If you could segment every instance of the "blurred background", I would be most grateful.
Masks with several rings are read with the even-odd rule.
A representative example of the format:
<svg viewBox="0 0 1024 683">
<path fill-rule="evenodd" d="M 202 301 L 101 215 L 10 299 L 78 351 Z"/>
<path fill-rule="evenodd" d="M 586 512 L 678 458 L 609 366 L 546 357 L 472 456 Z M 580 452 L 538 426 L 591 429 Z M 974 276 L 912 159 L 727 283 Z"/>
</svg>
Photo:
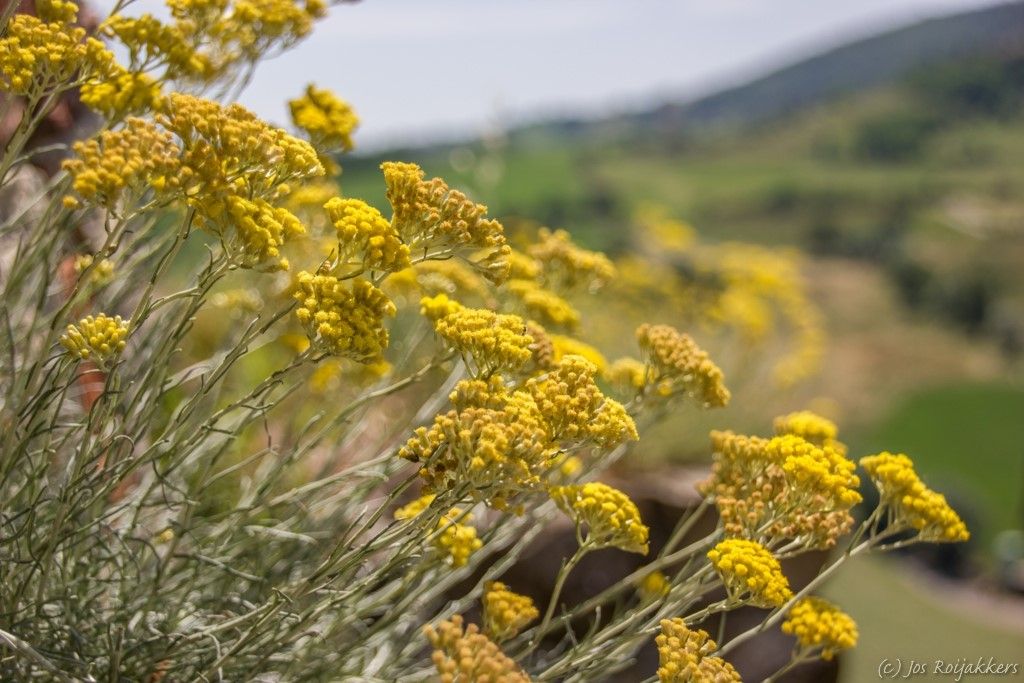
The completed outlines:
<svg viewBox="0 0 1024 683">
<path fill-rule="evenodd" d="M 842 662 L 842 681 L 875 680 L 882 658 L 1019 661 L 1024 653 L 1024 270 L 1024 2 L 994 3 L 975 0 L 864 0 L 854 3 L 789 0 L 634 0 L 524 0 L 482 3 L 471 0 L 370 0 L 341 4 L 301 47 L 262 66 L 241 101 L 271 120 L 286 121 L 285 102 L 312 80 L 349 101 L 364 121 L 341 178 L 343 193 L 386 207 L 378 165 L 384 159 L 414 161 L 482 201 L 509 226 L 537 224 L 569 230 L 577 241 L 615 257 L 632 298 L 584 306 L 580 335 L 612 359 L 633 345 L 626 320 L 669 322 L 690 330 L 721 361 L 736 396 L 730 409 L 708 413 L 684 412 L 650 436 L 619 476 L 673 472 L 709 458 L 708 428 L 767 433 L 773 416 L 808 407 L 836 420 L 854 458 L 883 449 L 910 454 L 928 485 L 945 493 L 973 531 L 971 544 L 852 564 L 827 589 L 861 624 L 861 645 Z M 740 298 L 717 315 L 747 315 L 747 329 L 726 331 L 706 325 L 677 284 L 697 282 L 713 261 L 715 276 L 768 280 L 795 267 L 807 300 L 776 295 L 783 341 L 760 330 L 759 305 Z M 642 252 L 662 264 L 663 270 L 630 271 L 630 255 Z M 779 361 L 795 350 L 799 372 L 779 372 Z"/>
</svg>

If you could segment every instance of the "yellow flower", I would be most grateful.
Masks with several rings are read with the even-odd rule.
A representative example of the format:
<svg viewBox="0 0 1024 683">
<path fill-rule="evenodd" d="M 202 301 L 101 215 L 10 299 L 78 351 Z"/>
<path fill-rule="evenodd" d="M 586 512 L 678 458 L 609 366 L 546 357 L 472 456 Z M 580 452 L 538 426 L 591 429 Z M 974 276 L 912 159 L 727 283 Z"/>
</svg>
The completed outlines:
<svg viewBox="0 0 1024 683">
<path fill-rule="evenodd" d="M 602 286 L 615 276 L 615 269 L 610 260 L 603 254 L 583 249 L 573 243 L 568 233 L 563 230 L 551 231 L 545 228 L 540 230 L 538 240 L 530 246 L 528 252 L 541 266 L 543 284 L 559 291 L 565 291 L 582 288 L 593 290 Z"/>
<path fill-rule="evenodd" d="M 387 197 L 393 208 L 392 224 L 413 253 L 429 253 L 438 258 L 455 256 L 468 262 L 485 277 L 495 283 L 503 282 L 508 277 L 510 249 L 507 244 L 501 224 L 497 221 L 486 217 L 487 207 L 473 202 L 462 193 L 450 188 L 440 177 L 425 181 L 423 171 L 415 164 L 396 162 L 386 162 L 381 165 L 387 188 Z"/>
<path fill-rule="evenodd" d="M 311 84 L 307 86 L 305 93 L 302 97 L 289 101 L 290 112 L 294 124 L 307 133 L 315 146 L 321 148 L 349 151 L 353 148 L 351 134 L 358 125 L 359 120 L 349 105 L 328 90 L 318 88 Z"/>
<path fill-rule="evenodd" d="M 740 682 L 740 676 L 733 666 L 720 657 L 712 656 L 718 646 L 704 630 L 690 630 L 681 618 L 661 620 L 661 633 L 655 639 L 659 655 L 658 679 L 662 683 L 715 683 Z"/>
<path fill-rule="evenodd" d="M 905 455 L 883 452 L 876 455 L 864 457 L 860 461 L 879 491 L 883 504 L 889 507 L 895 515 L 895 522 L 902 527 L 917 529 L 920 540 L 935 542 L 964 542 L 971 536 L 964 523 L 942 495 L 928 488 L 919 478 L 914 469 L 912 460 Z"/>
<path fill-rule="evenodd" d="M 482 600 L 485 633 L 497 642 L 511 638 L 518 634 L 520 630 L 539 616 L 539 612 L 531 598 L 511 591 L 504 583 L 493 581 L 487 584 Z"/>
<path fill-rule="evenodd" d="M 273 201 L 283 184 L 323 175 L 324 171 L 315 150 L 310 144 L 268 124 L 240 105 L 223 106 L 218 103 L 186 94 L 173 93 L 167 99 L 166 111 L 157 116 L 157 122 L 181 139 L 183 171 L 188 180 L 189 196 L 193 204 L 208 221 L 215 221 L 222 215 L 224 196 L 230 194 Z"/>
<path fill-rule="evenodd" d="M 713 449 L 712 477 L 700 488 L 712 497 L 721 517 L 726 534 L 766 540 L 799 539 L 809 548 L 829 548 L 853 525 L 849 510 L 861 500 L 854 463 L 846 458 L 843 452 L 829 445 L 819 446 L 792 434 L 765 439 L 715 431 L 711 434 Z"/>
<path fill-rule="evenodd" d="M 669 396 L 681 390 L 701 401 L 707 407 L 723 407 L 729 402 L 730 394 L 724 383 L 723 373 L 704 351 L 686 334 L 682 334 L 670 326 L 644 324 L 638 328 L 636 333 L 639 344 L 654 372 L 654 378 L 649 378 L 652 384 L 656 384 L 661 394 Z"/>
<path fill-rule="evenodd" d="M 488 398 L 482 400 L 487 407 L 467 407 L 436 416 L 432 426 L 418 428 L 399 453 L 400 457 L 423 463 L 420 474 L 430 492 L 468 487 L 470 495 L 498 509 L 506 509 L 511 498 L 517 494 L 540 489 L 557 451 L 551 448 L 539 411 L 529 394 L 519 391 L 503 394 L 492 391 Z M 478 386 L 471 391 L 463 384 L 461 394 L 456 389 L 457 399 L 469 396 Z"/>
<path fill-rule="evenodd" d="M 530 679 L 513 660 L 503 653 L 497 644 L 481 633 L 475 624 L 470 624 L 464 629 L 461 615 L 455 615 L 451 619 L 440 622 L 436 627 L 428 625 L 423 629 L 434 650 L 432 660 L 443 683 L 486 681 L 505 683 L 529 683 Z"/>
<path fill-rule="evenodd" d="M 102 73 L 113 61 L 113 54 L 97 39 L 86 36 L 86 29 L 72 25 L 74 14 L 68 5 L 58 7 L 50 5 L 54 12 L 44 13 L 43 19 L 20 12 L 9 19 L 4 33 L 0 40 L 0 90 L 34 100 L 58 89 L 65 90 L 97 73 Z"/>
<path fill-rule="evenodd" d="M 628 357 L 623 357 L 612 362 L 603 374 L 607 380 L 626 392 L 635 392 L 641 390 L 647 383 L 647 366 L 641 361 Z"/>
<path fill-rule="evenodd" d="M 395 305 L 378 289 L 366 280 L 356 279 L 350 282 L 341 281 L 331 275 L 315 275 L 302 271 L 298 277 L 298 288 L 294 297 L 299 303 L 296 314 L 312 343 L 329 353 L 366 363 L 378 361 L 389 341 L 388 331 L 383 327 L 383 317 L 395 315 Z"/>
<path fill-rule="evenodd" d="M 152 77 L 144 73 L 129 71 L 115 64 L 103 77 L 95 78 L 83 84 L 80 91 L 80 98 L 83 104 L 110 119 L 116 119 L 127 115 L 144 113 L 159 108 L 162 98 L 160 83 Z"/>
<path fill-rule="evenodd" d="M 420 311 L 422 315 L 432 321 L 436 322 L 465 308 L 456 301 L 452 300 L 446 295 L 442 293 L 434 296 L 420 298 Z"/>
<path fill-rule="evenodd" d="M 114 271 L 114 263 L 108 259 L 103 259 L 93 265 L 95 261 L 94 256 L 90 254 L 82 254 L 77 256 L 74 262 L 74 269 L 76 274 L 80 275 L 92 266 L 92 269 L 89 275 L 89 281 L 95 285 L 103 285 L 108 283 L 113 279 Z"/>
<path fill-rule="evenodd" d="M 473 361 L 475 371 L 479 374 L 487 374 L 499 370 L 515 370 L 530 360 L 532 356 L 530 346 L 533 340 L 526 332 L 526 322 L 517 316 L 505 314 L 498 314 L 486 309 L 461 308 L 435 321 L 435 329 L 448 345 Z"/>
<path fill-rule="evenodd" d="M 530 280 L 520 279 L 513 279 L 506 283 L 509 292 L 517 301 L 525 314 L 546 324 L 564 328 L 575 328 L 580 320 L 579 314 L 568 301 Z"/>
<path fill-rule="evenodd" d="M 60 342 L 70 354 L 79 358 L 103 362 L 111 358 L 125 348 L 129 330 L 128 323 L 119 316 L 111 317 L 101 314 L 95 317 L 89 316 L 80 320 L 75 324 L 69 325 L 65 334 L 60 338 Z"/>
<path fill-rule="evenodd" d="M 556 362 L 569 355 L 581 356 L 594 365 L 598 373 L 604 373 L 608 366 L 607 360 L 601 352 L 591 345 L 569 336 L 552 334 L 550 338 L 555 353 L 554 358 Z"/>
<path fill-rule="evenodd" d="M 409 249 L 401 240 L 388 221 L 373 207 L 358 199 L 343 199 L 335 197 L 328 201 L 324 206 L 337 232 L 340 261 L 345 262 L 351 259 L 359 260 L 364 268 L 371 270 L 397 271 L 410 266 Z"/>
<path fill-rule="evenodd" d="M 150 122 L 139 118 L 129 118 L 122 129 L 102 132 L 98 138 L 75 143 L 72 148 L 76 156 L 64 162 L 64 167 L 71 177 L 72 189 L 87 202 L 113 210 L 123 203 L 135 200 L 151 190 L 159 197 L 165 197 L 179 187 L 180 170 L 179 149 L 171 135 L 159 129 Z"/>
<path fill-rule="evenodd" d="M 785 633 L 795 636 L 800 646 L 806 651 L 820 650 L 820 656 L 826 660 L 831 660 L 837 652 L 854 647 L 858 639 L 858 632 L 856 624 L 852 618 L 830 602 L 818 597 L 807 597 L 798 601 L 790 610 L 780 629 Z"/>
<path fill-rule="evenodd" d="M 452 567 L 464 567 L 472 553 L 482 547 L 482 542 L 477 537 L 476 529 L 467 523 L 472 521 L 472 516 L 458 508 L 451 508 L 448 512 L 441 516 L 436 525 L 433 541 L 435 547 Z M 427 494 L 404 506 L 395 511 L 394 516 L 395 520 L 407 520 L 417 517 L 427 510 L 436 498 L 435 494 Z"/>
<path fill-rule="evenodd" d="M 808 410 L 804 410 L 777 417 L 774 422 L 775 433 L 779 435 L 788 434 L 799 436 L 818 445 L 831 445 L 835 447 L 841 447 L 837 440 L 838 430 L 835 423 Z"/>
<path fill-rule="evenodd" d="M 670 592 L 671 584 L 668 578 L 663 572 L 655 570 L 645 575 L 638 584 L 638 591 L 642 599 L 647 600 L 652 600 L 661 598 L 665 596 Z"/>
<path fill-rule="evenodd" d="M 792 596 L 788 581 L 782 572 L 780 564 L 768 549 L 758 543 L 742 539 L 726 539 L 717 544 L 707 555 L 712 564 L 718 572 L 731 599 L 758 607 L 777 607 L 786 603 Z"/>
<path fill-rule="evenodd" d="M 604 447 L 612 447 L 624 441 L 638 439 L 635 423 L 619 403 L 604 396 L 594 381 L 597 370 L 593 364 L 579 356 L 570 355 L 563 358 L 549 372 L 527 381 L 525 388 L 532 396 L 547 426 L 548 433 L 555 442 L 572 443 L 591 439 Z"/>
<path fill-rule="evenodd" d="M 289 269 L 288 260 L 280 253 L 286 241 L 305 233 L 305 229 L 296 217 L 286 209 L 274 206 L 262 199 L 249 200 L 240 196 L 230 195 L 225 200 L 226 212 L 230 220 L 225 222 L 231 226 L 231 232 L 221 235 L 226 241 L 225 245 L 238 266 L 271 271 Z M 221 226 L 225 221 L 218 220 L 214 225 Z"/>
<path fill-rule="evenodd" d="M 616 547 L 625 551 L 646 555 L 648 551 L 648 527 L 642 523 L 638 509 L 625 493 L 598 481 L 584 484 L 552 487 L 550 493 L 557 506 L 572 519 L 581 534 L 581 526 L 586 525 L 586 536 L 584 542 L 596 548 Z"/>
</svg>

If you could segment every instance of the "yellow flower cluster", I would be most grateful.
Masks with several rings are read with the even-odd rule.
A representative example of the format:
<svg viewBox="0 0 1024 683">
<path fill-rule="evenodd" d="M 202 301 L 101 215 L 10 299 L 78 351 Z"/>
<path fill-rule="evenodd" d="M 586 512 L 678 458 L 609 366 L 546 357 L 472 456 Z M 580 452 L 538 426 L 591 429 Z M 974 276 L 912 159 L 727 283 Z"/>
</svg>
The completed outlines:
<svg viewBox="0 0 1024 683">
<path fill-rule="evenodd" d="M 704 492 L 712 497 L 728 534 L 750 538 L 777 539 L 798 539 L 811 548 L 830 548 L 852 525 L 851 508 L 861 500 L 855 466 L 841 451 L 829 445 L 818 446 L 798 436 L 787 434 L 768 439 L 715 431 L 711 434 L 714 459 L 711 478 L 701 487 Z"/>
<path fill-rule="evenodd" d="M 583 249 L 573 243 L 568 233 L 563 230 L 551 231 L 547 229 L 541 229 L 536 242 L 529 247 L 528 254 L 540 264 L 543 283 L 559 291 L 565 291 L 581 288 L 593 290 L 602 286 L 615 276 L 615 268 L 609 259 L 603 254 Z"/>
<path fill-rule="evenodd" d="M 513 660 L 503 653 L 497 644 L 481 633 L 474 623 L 463 628 L 463 619 L 459 614 L 448 620 L 443 621 L 436 626 L 426 625 L 423 630 L 434 649 L 432 660 L 438 672 L 440 683 L 529 683 L 530 679 Z"/>
<path fill-rule="evenodd" d="M 570 303 L 556 294 L 544 288 L 534 281 L 525 279 L 511 279 L 506 284 L 508 291 L 514 298 L 525 314 L 543 323 L 563 328 L 574 328 L 580 323 L 580 315 Z"/>
<path fill-rule="evenodd" d="M 92 267 L 89 277 L 89 281 L 95 285 L 101 285 L 109 283 L 113 279 L 114 271 L 114 263 L 108 259 L 101 259 L 97 264 L 93 255 L 89 254 L 82 254 L 77 256 L 74 262 L 74 269 L 76 274 L 81 275 L 88 269 Z"/>
<path fill-rule="evenodd" d="M 80 92 L 80 99 L 86 106 L 112 120 L 131 114 L 139 114 L 161 107 L 162 96 L 160 83 L 148 74 L 128 70 L 116 64 L 112 64 L 102 76 L 90 80 L 82 85 Z"/>
<path fill-rule="evenodd" d="M 323 205 L 336 231 L 338 239 L 338 257 L 341 262 L 358 259 L 363 268 L 371 270 L 398 271 L 410 266 L 409 248 L 402 242 L 398 234 L 377 209 L 358 199 L 345 199 L 334 197 Z"/>
<path fill-rule="evenodd" d="M 434 328 L 449 346 L 472 360 L 477 374 L 488 374 L 500 370 L 516 370 L 532 358 L 530 346 L 534 340 L 526 332 L 526 323 L 521 317 L 508 314 L 500 314 L 484 309 L 460 308 L 436 320 Z"/>
<path fill-rule="evenodd" d="M 820 446 L 827 445 L 837 445 L 838 430 L 835 423 L 808 410 L 804 410 L 777 417 L 774 421 L 774 427 L 776 435 L 790 434 L 795 435 Z"/>
<path fill-rule="evenodd" d="M 131 64 L 160 64 L 167 67 L 166 79 L 184 76 L 202 76 L 211 70 L 208 57 L 198 52 L 186 32 L 188 25 L 183 23 L 167 24 L 147 13 L 134 17 L 115 14 L 108 18 L 100 27 L 100 32 L 107 37 L 116 39 L 126 47 Z"/>
<path fill-rule="evenodd" d="M 634 358 L 624 357 L 616 360 L 609 365 L 604 373 L 605 378 L 621 390 L 630 393 L 635 393 L 643 389 L 648 383 L 648 368 L 644 363 Z"/>
<path fill-rule="evenodd" d="M 430 320 L 436 322 L 465 308 L 459 303 L 451 299 L 445 294 L 441 293 L 434 296 L 424 297 L 420 299 L 420 314 Z"/>
<path fill-rule="evenodd" d="M 118 130 L 102 132 L 98 138 L 74 143 L 75 157 L 64 161 L 64 167 L 71 177 L 73 189 L 85 200 L 114 211 L 120 203 L 139 197 L 152 187 L 161 196 L 178 188 L 180 171 L 179 150 L 171 134 L 159 129 L 150 122 L 139 118 L 127 119 L 125 126 Z"/>
<path fill-rule="evenodd" d="M 349 282 L 340 280 L 330 275 L 316 275 L 303 271 L 298 275 L 298 287 L 294 298 L 300 303 L 295 313 L 312 343 L 326 352 L 366 363 L 378 361 L 389 342 L 388 332 L 383 326 L 383 318 L 395 315 L 396 307 L 382 292 L 366 280 L 359 278 Z"/>
<path fill-rule="evenodd" d="M 129 331 L 128 323 L 119 316 L 111 317 L 101 314 L 97 316 L 89 316 L 67 327 L 66 333 L 60 338 L 60 342 L 70 354 L 79 358 L 101 362 L 106 361 L 125 348 L 127 338 Z"/>
<path fill-rule="evenodd" d="M 293 123 L 308 134 L 310 139 L 317 148 L 322 149 L 349 151 L 353 148 L 352 133 L 359 123 L 359 119 L 349 105 L 329 91 L 309 84 L 302 97 L 289 101 L 290 110 Z"/>
<path fill-rule="evenodd" d="M 302 234 L 306 231 L 297 218 L 286 209 L 274 206 L 262 199 L 249 200 L 241 196 L 229 195 L 225 200 L 227 215 L 234 230 L 227 234 L 229 252 L 233 254 L 237 264 L 243 267 L 267 270 L 288 270 L 289 262 L 280 252 L 286 241 Z"/>
<path fill-rule="evenodd" d="M 594 347 L 575 338 L 563 335 L 553 334 L 549 336 L 554 352 L 553 360 L 557 362 L 566 356 L 571 355 L 581 356 L 594 365 L 599 373 L 604 373 L 607 368 L 607 361 L 603 354 Z"/>
<path fill-rule="evenodd" d="M 739 682 L 741 678 L 733 666 L 720 657 L 712 656 L 717 649 L 715 641 L 703 630 L 690 630 L 681 618 L 661 620 L 661 633 L 655 640 L 658 650 L 660 664 L 657 674 L 660 683 L 720 683 Z"/>
<path fill-rule="evenodd" d="M 725 386 L 723 373 L 704 351 L 688 336 L 667 325 L 654 325 L 644 324 L 639 327 L 636 333 L 639 344 L 653 373 L 648 378 L 656 387 L 659 394 L 669 396 L 681 391 L 700 400 L 705 406 L 714 407 L 726 406 L 731 394 Z"/>
<path fill-rule="evenodd" d="M 451 508 L 447 513 L 441 516 L 436 525 L 436 534 L 433 540 L 435 547 L 452 567 L 458 568 L 466 565 L 471 555 L 482 546 L 482 542 L 477 536 L 476 529 L 467 522 L 472 521 L 472 516 L 458 508 Z M 405 520 L 415 518 L 424 512 L 437 497 L 432 494 L 427 494 L 397 510 L 394 514 L 395 520 Z"/>
<path fill-rule="evenodd" d="M 638 591 L 642 599 L 647 600 L 652 600 L 661 598 L 668 595 L 671 589 L 671 584 L 667 576 L 661 571 L 655 570 L 645 575 L 640 581 L 638 587 Z"/>
<path fill-rule="evenodd" d="M 641 520 L 639 510 L 626 494 L 608 485 L 598 482 L 591 482 L 583 484 L 552 487 L 550 491 L 551 497 L 560 509 L 572 519 L 580 534 L 582 525 L 586 526 L 585 543 L 595 548 L 615 547 L 628 552 L 647 554 L 649 529 Z"/>
<path fill-rule="evenodd" d="M 488 407 L 472 406 L 438 415 L 430 427 L 420 427 L 399 452 L 399 456 L 423 464 L 420 473 L 429 491 L 440 491 L 469 486 L 471 495 L 495 508 L 504 509 L 516 494 L 538 489 L 551 466 L 554 449 L 550 448 L 542 417 L 529 394 L 521 391 L 505 393 L 498 383 L 492 386 L 491 397 L 474 396 L 472 400 Z M 462 390 L 467 399 L 470 392 L 464 384 Z"/>
<path fill-rule="evenodd" d="M 253 61 L 263 56 L 276 45 L 286 48 L 310 33 L 313 21 L 326 14 L 326 0 L 306 0 L 304 4 L 293 0 L 235 0 L 231 11 L 212 30 L 213 35 L 221 40 L 226 49 L 239 50 L 246 60 Z"/>
<path fill-rule="evenodd" d="M 76 3 L 66 0 L 36 0 L 35 4 L 37 16 L 44 21 L 70 24 L 76 21 L 79 8 Z"/>
<path fill-rule="evenodd" d="M 855 622 L 850 616 L 828 601 L 817 597 L 807 597 L 796 602 L 789 612 L 781 627 L 784 633 L 795 636 L 800 646 L 807 651 L 820 650 L 820 656 L 826 660 L 830 660 L 840 651 L 854 647 L 858 639 L 858 630 Z"/>
<path fill-rule="evenodd" d="M 426 295 L 446 294 L 450 296 L 457 296 L 461 301 L 475 298 L 481 301 L 487 301 L 490 295 L 486 281 L 462 261 L 454 259 L 445 260 L 429 260 L 418 263 L 412 268 L 395 275 L 404 275 L 410 278 L 410 284 Z"/>
<path fill-rule="evenodd" d="M 751 340 L 761 336 L 772 326 L 771 318 L 776 312 L 791 329 L 795 339 L 795 348 L 777 363 L 774 369 L 777 383 L 787 386 L 813 373 L 820 365 L 823 343 L 823 333 L 819 313 L 807 297 L 800 270 L 800 259 L 797 252 L 744 244 L 724 244 L 712 251 L 706 269 L 723 282 L 723 288 L 717 300 L 708 310 L 709 315 L 723 324 L 738 326 Z"/>
<path fill-rule="evenodd" d="M 169 96 L 167 109 L 157 117 L 157 121 L 181 139 L 183 171 L 190 177 L 194 204 L 212 220 L 220 214 L 215 205 L 225 193 L 258 196 L 269 199 L 276 196 L 275 190 L 284 183 L 322 175 L 323 171 L 316 152 L 310 144 L 266 123 L 238 103 L 224 107 L 218 103 L 189 95 L 174 93 Z"/>
<path fill-rule="evenodd" d="M 466 260 L 492 282 L 497 283 L 504 281 L 508 274 L 510 249 L 506 243 L 502 226 L 498 221 L 486 218 L 487 207 L 470 201 L 463 193 L 450 188 L 440 177 L 425 181 L 422 169 L 413 163 L 386 162 L 381 165 L 387 189 L 387 197 L 393 208 L 393 226 L 412 251 L 432 254 L 438 257 L 457 256 Z"/>
<path fill-rule="evenodd" d="M 94 74 L 103 72 L 113 62 L 113 55 L 98 39 L 86 36 L 86 29 L 73 25 L 75 13 L 69 6 L 63 5 L 53 12 L 49 21 L 24 13 L 15 14 L 8 22 L 0 43 L 0 90 L 34 100 L 56 90 L 70 88 L 77 81 L 85 81 Z"/>
<path fill-rule="evenodd" d="M 721 577 L 730 599 L 759 607 L 780 607 L 793 596 L 787 580 L 778 561 L 767 548 L 756 542 L 743 539 L 725 539 L 706 554 Z"/>
<path fill-rule="evenodd" d="M 604 447 L 612 447 L 627 440 L 638 440 L 638 435 L 634 421 L 619 403 L 603 395 L 593 379 L 598 369 L 587 360 L 579 356 L 569 355 L 560 360 L 551 371 L 527 381 L 525 389 L 532 397 L 545 422 L 549 437 L 556 442 L 573 443 L 590 440 Z"/>
<path fill-rule="evenodd" d="M 498 642 L 514 637 L 524 627 L 539 616 L 539 612 L 531 598 L 514 592 L 501 582 L 494 581 L 487 584 L 482 600 L 485 633 Z"/>
<path fill-rule="evenodd" d="M 239 212 L 280 240 L 305 231 L 298 219 L 281 207 L 270 208 L 270 203 L 276 200 L 281 186 L 291 181 L 322 175 L 323 171 L 315 151 L 309 144 L 267 124 L 243 107 L 236 104 L 224 107 L 217 103 L 188 95 L 171 94 L 166 111 L 157 117 L 159 123 L 181 140 L 181 171 L 189 204 L 195 208 L 201 226 L 220 236 L 224 243 L 241 249 L 240 262 L 247 266 L 258 265 L 260 256 L 265 255 L 271 268 L 287 266 L 273 251 L 280 249 L 281 243 L 268 246 L 267 233 L 247 223 L 240 228 L 238 221 Z"/>
<path fill-rule="evenodd" d="M 932 542 L 964 542 L 971 536 L 964 523 L 942 495 L 928 488 L 919 478 L 910 459 L 905 454 L 882 453 L 862 458 L 860 462 L 878 489 L 883 503 L 890 508 L 898 525 L 917 530 L 919 539 Z"/>
</svg>

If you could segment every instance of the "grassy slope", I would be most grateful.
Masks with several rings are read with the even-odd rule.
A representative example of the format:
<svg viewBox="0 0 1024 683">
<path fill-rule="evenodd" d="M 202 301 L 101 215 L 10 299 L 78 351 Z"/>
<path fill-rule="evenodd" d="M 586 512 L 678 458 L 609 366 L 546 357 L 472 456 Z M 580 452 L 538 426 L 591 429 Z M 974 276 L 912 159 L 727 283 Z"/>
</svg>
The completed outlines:
<svg viewBox="0 0 1024 683">
<path fill-rule="evenodd" d="M 859 452 L 875 452 L 883 449 L 910 454 L 928 476 L 928 483 L 952 496 L 964 496 L 975 506 L 980 517 L 980 541 L 985 547 L 998 530 L 1024 527 L 1024 390 L 1000 384 L 961 384 L 920 391 L 910 396 L 889 415 L 854 444 Z"/>
</svg>

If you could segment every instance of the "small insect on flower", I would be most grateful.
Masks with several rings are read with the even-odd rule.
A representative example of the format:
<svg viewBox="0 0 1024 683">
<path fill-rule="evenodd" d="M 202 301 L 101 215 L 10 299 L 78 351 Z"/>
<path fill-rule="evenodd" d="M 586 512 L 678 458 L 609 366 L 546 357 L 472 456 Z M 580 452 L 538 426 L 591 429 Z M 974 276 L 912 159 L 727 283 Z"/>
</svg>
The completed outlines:
<svg viewBox="0 0 1024 683">
<path fill-rule="evenodd" d="M 75 324 L 69 325 L 65 334 L 60 338 L 60 342 L 70 354 L 81 359 L 105 362 L 125 348 L 129 329 L 128 323 L 119 316 L 111 317 L 101 314 L 95 317 L 91 316 L 82 319 Z"/>
</svg>

